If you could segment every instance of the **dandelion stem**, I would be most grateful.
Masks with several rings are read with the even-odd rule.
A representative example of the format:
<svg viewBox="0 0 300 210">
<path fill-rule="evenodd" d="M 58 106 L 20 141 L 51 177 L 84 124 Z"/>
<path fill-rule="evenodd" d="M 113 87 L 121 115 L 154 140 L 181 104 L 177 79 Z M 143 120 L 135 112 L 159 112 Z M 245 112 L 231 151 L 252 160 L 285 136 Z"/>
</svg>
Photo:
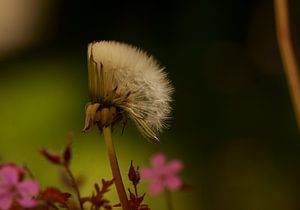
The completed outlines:
<svg viewBox="0 0 300 210">
<path fill-rule="evenodd" d="M 84 210 L 81 200 L 81 196 L 80 193 L 79 188 L 75 179 L 72 173 L 72 172 L 67 164 L 65 164 L 63 165 L 66 171 L 70 178 L 71 179 L 72 185 L 76 193 L 76 197 L 77 196 L 80 207 L 81 210 Z"/>
<path fill-rule="evenodd" d="M 174 210 L 173 205 L 172 199 L 171 196 L 171 192 L 167 189 L 165 189 L 165 193 L 167 208 L 167 210 Z"/>
<path fill-rule="evenodd" d="M 298 65 L 296 59 L 295 52 L 292 45 L 290 29 L 289 17 L 288 4 L 288 0 L 274 0 L 274 4 L 276 23 L 277 34 L 280 51 L 284 68 L 288 83 L 290 95 L 291 95 L 293 107 L 295 113 L 299 131 L 300 131 L 300 83 L 299 70 Z"/>
<path fill-rule="evenodd" d="M 103 129 L 103 133 L 104 137 L 108 150 L 109 159 L 111 168 L 115 183 L 116 188 L 119 198 L 123 210 L 130 210 L 130 209 L 127 197 L 122 179 L 115 150 L 114 145 L 112 139 L 111 130 L 111 126 L 110 126 L 105 127 L 104 125 Z"/>
</svg>

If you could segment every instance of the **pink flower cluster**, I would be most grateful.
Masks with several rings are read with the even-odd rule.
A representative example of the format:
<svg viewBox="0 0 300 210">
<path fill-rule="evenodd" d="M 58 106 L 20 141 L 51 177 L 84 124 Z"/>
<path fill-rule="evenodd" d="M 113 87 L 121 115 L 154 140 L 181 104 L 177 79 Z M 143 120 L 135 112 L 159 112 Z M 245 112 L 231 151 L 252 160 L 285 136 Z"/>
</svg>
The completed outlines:
<svg viewBox="0 0 300 210">
<path fill-rule="evenodd" d="M 12 205 L 16 204 L 24 208 L 31 208 L 37 205 L 37 201 L 32 198 L 37 195 L 39 191 L 39 186 L 36 181 L 30 180 L 24 180 L 24 170 L 16 166 L 11 164 L 6 164 L 8 165 L 3 165 L 0 169 L 0 209 L 5 210 L 10 209 Z"/>
<path fill-rule="evenodd" d="M 160 153 L 153 155 L 150 161 L 152 166 L 152 168 L 148 167 L 142 168 L 141 171 L 141 178 L 142 180 L 146 180 L 150 182 L 150 187 L 149 189 L 150 195 L 155 196 L 165 189 L 172 190 L 177 190 L 181 188 L 183 184 L 182 181 L 176 174 L 181 171 L 183 167 L 183 163 L 179 160 L 176 159 L 172 160 L 168 163 L 166 163 L 166 158 L 164 154 Z"/>
</svg>

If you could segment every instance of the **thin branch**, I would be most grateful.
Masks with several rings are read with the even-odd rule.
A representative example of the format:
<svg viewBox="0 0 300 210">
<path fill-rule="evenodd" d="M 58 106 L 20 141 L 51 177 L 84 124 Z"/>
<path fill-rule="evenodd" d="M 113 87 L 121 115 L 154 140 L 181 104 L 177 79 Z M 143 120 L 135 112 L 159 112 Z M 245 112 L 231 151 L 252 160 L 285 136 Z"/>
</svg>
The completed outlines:
<svg viewBox="0 0 300 210">
<path fill-rule="evenodd" d="M 81 210 L 84 210 L 83 205 L 81 201 L 81 197 L 78 185 L 77 184 L 76 180 L 72 173 L 72 172 L 67 164 L 63 164 L 63 166 L 65 169 L 71 180 L 72 184 L 73 187 L 76 193 L 80 207 Z"/>
</svg>

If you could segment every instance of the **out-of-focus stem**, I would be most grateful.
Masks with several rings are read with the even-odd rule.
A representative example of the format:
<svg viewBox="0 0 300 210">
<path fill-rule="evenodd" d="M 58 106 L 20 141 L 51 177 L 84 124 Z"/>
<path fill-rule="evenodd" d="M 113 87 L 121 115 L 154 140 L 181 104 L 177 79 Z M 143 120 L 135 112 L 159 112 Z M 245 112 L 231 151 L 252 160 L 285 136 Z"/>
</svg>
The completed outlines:
<svg viewBox="0 0 300 210">
<path fill-rule="evenodd" d="M 123 210 L 130 210 L 130 208 L 125 190 L 122 179 L 121 174 L 119 168 L 118 162 L 114 146 L 112 139 L 111 132 L 111 126 L 110 126 L 105 127 L 104 125 L 103 129 L 103 133 L 104 137 L 108 150 L 109 159 L 112 172 L 114 178 L 115 184 L 120 201 Z"/>
<path fill-rule="evenodd" d="M 81 200 L 81 197 L 78 185 L 77 184 L 76 180 L 71 171 L 68 165 L 66 164 L 63 165 L 65 169 L 71 180 L 72 184 L 73 187 L 76 193 L 76 194 L 80 207 L 81 210 L 84 210 Z"/>
<path fill-rule="evenodd" d="M 173 205 L 172 199 L 171 196 L 171 192 L 167 189 L 165 189 L 165 193 L 167 208 L 167 210 L 174 210 Z"/>
<path fill-rule="evenodd" d="M 278 41 L 279 46 L 282 60 L 286 75 L 293 106 L 296 117 L 298 128 L 300 132 L 300 80 L 299 71 L 294 50 L 292 45 L 290 28 L 289 19 L 288 0 L 274 0 L 275 15 L 276 21 L 276 25 Z"/>
</svg>

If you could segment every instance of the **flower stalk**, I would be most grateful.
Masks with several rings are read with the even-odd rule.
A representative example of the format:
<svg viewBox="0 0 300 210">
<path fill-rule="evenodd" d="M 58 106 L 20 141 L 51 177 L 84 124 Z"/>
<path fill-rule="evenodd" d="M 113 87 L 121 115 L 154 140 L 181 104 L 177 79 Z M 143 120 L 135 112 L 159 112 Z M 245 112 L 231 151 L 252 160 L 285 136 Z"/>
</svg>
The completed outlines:
<svg viewBox="0 0 300 210">
<path fill-rule="evenodd" d="M 291 38 L 289 15 L 288 0 L 274 0 L 275 17 L 276 21 L 276 27 L 278 42 L 279 47 L 284 68 L 287 79 L 289 90 L 291 97 L 292 102 L 297 122 L 299 132 L 300 130 L 300 82 L 299 69 L 292 43 Z"/>
<path fill-rule="evenodd" d="M 112 138 L 111 131 L 111 127 L 110 125 L 106 127 L 103 127 L 103 133 L 106 145 L 107 145 L 109 159 L 111 168 L 115 183 L 116 188 L 120 201 L 123 210 L 130 210 L 130 209 L 127 196 L 125 190 L 120 171 L 116 154 Z"/>
<path fill-rule="evenodd" d="M 80 191 L 75 178 L 72 173 L 72 172 L 69 167 L 68 164 L 64 163 L 63 166 L 65 170 L 70 178 L 70 180 L 72 184 L 72 186 L 75 192 L 79 203 L 80 209 L 80 210 L 84 210 L 83 205 L 81 201 L 81 198 Z"/>
<path fill-rule="evenodd" d="M 165 189 L 165 193 L 167 208 L 167 210 L 174 210 L 173 205 L 172 199 L 171 196 L 171 192 L 167 189 Z"/>
</svg>

